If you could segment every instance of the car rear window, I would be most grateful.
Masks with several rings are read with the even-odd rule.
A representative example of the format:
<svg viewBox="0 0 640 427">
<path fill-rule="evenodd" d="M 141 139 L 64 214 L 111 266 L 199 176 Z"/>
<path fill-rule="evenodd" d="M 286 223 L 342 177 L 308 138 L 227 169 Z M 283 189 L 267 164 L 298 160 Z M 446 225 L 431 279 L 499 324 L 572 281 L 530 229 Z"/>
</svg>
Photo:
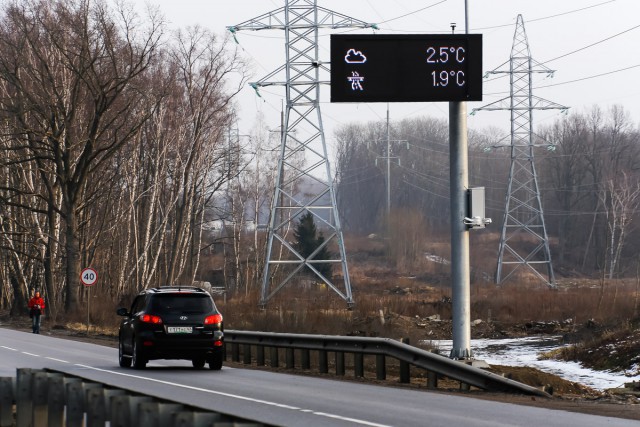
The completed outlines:
<svg viewBox="0 0 640 427">
<path fill-rule="evenodd" d="M 180 294 L 172 294 L 170 295 L 155 295 L 152 299 L 150 309 L 153 312 L 159 314 L 176 314 L 180 313 L 191 314 L 203 314 L 213 311 L 214 306 L 210 297 L 206 295 Z"/>
</svg>

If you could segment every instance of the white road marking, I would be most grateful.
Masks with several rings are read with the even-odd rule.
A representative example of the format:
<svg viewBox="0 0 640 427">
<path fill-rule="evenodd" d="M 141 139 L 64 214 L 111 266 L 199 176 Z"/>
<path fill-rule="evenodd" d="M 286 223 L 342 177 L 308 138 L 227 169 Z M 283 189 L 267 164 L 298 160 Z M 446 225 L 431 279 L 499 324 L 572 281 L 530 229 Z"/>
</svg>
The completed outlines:
<svg viewBox="0 0 640 427">
<path fill-rule="evenodd" d="M 248 401 L 281 408 L 288 409 L 325 417 L 359 424 L 374 427 L 390 427 L 390 426 L 347 417 L 304 409 L 284 404 L 257 399 L 211 390 L 201 388 L 147 377 L 108 370 L 80 364 L 73 364 L 76 366 L 97 371 L 149 381 L 182 388 L 212 394 Z"/>
<path fill-rule="evenodd" d="M 65 363 L 71 363 L 69 362 L 64 360 L 58 359 L 51 357 L 44 357 L 47 359 L 54 361 Z"/>
<path fill-rule="evenodd" d="M 338 419 L 343 421 L 347 421 L 364 425 L 372 426 L 376 427 L 383 426 L 383 425 L 352 418 L 344 417 L 338 415 L 319 412 L 313 412 L 314 415 L 317 415 L 335 419 Z M 384 427 L 388 427 L 390 426 L 386 426 Z"/>
<path fill-rule="evenodd" d="M 0 346 L 2 348 L 4 348 L 8 350 L 14 351 L 18 351 L 17 349 L 5 346 Z"/>
<path fill-rule="evenodd" d="M 23 353 L 23 354 L 36 357 L 40 357 L 40 355 L 35 354 L 27 352 L 22 351 L 21 353 Z"/>
</svg>

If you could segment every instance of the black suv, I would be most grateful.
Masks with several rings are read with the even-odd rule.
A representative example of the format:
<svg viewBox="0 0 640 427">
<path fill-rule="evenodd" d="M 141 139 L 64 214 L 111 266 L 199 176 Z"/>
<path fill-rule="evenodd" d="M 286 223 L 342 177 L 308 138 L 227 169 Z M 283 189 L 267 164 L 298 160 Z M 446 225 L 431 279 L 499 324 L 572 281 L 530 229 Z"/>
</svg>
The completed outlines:
<svg viewBox="0 0 640 427">
<path fill-rule="evenodd" d="M 136 296 L 129 311 L 125 308 L 118 308 L 117 314 L 124 317 L 119 328 L 119 363 L 121 367 L 133 367 L 137 369 L 143 369 L 148 361 L 154 359 L 190 359 L 195 369 L 202 369 L 207 362 L 211 370 L 221 370 L 223 362 L 223 319 L 209 293 L 202 289 L 193 287 L 162 287 L 144 290 Z"/>
</svg>

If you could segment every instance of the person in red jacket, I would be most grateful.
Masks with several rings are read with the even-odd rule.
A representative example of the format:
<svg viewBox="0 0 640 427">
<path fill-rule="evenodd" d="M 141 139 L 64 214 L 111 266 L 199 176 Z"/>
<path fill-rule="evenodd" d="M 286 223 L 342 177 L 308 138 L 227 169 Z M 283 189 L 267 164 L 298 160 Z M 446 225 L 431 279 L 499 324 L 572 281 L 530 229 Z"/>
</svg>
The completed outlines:
<svg viewBox="0 0 640 427">
<path fill-rule="evenodd" d="M 28 303 L 28 307 L 30 311 L 30 316 L 32 319 L 32 332 L 35 334 L 40 334 L 40 329 L 41 317 L 44 313 L 45 303 L 39 292 L 35 292 L 35 296 L 30 299 Z"/>
</svg>

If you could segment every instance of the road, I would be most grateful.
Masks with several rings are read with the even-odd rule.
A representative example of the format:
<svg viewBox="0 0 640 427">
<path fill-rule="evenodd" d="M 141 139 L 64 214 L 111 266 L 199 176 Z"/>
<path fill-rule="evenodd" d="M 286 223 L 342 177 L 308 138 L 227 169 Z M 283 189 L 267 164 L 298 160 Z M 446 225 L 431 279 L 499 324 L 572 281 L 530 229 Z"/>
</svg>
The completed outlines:
<svg viewBox="0 0 640 427">
<path fill-rule="evenodd" d="M 457 425 L 494 427 L 535 426 L 627 427 L 640 425 L 635 421 L 495 402 L 420 390 L 404 389 L 359 383 L 246 369 L 236 369 L 225 366 L 221 371 L 193 370 L 189 361 L 151 361 L 146 370 L 137 371 L 118 367 L 117 349 L 86 343 L 0 328 L 0 376 L 15 376 L 17 368 L 51 368 L 123 388 L 220 412 L 282 426 L 428 426 L 432 427 Z"/>
</svg>

